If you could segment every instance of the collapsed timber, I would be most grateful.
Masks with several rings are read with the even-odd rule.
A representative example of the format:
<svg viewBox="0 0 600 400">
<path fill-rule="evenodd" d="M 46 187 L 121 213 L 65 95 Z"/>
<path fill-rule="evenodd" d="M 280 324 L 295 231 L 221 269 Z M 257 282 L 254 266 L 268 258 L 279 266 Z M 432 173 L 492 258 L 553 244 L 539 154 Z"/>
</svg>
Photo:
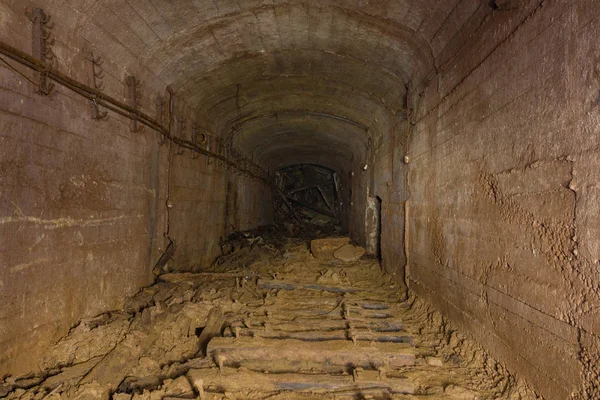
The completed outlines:
<svg viewBox="0 0 600 400">
<path fill-rule="evenodd" d="M 347 262 L 334 255 L 349 244 L 349 238 L 322 239 L 311 242 L 310 250 L 305 241 L 275 237 L 273 231 L 261 235 L 239 235 L 239 246 L 212 266 L 197 273 L 165 273 L 160 276 L 157 283 L 144 289 L 126 302 L 122 310 L 110 312 L 82 321 L 47 351 L 40 363 L 41 373 L 23 377 L 5 377 L 0 386 L 0 397 L 12 400 L 113 399 L 118 400 L 191 399 L 419 399 L 478 400 L 491 399 L 520 400 L 536 398 L 534 394 L 479 348 L 457 332 L 440 315 L 412 296 L 406 302 L 398 286 L 382 271 L 376 260 L 358 256 Z"/>
</svg>

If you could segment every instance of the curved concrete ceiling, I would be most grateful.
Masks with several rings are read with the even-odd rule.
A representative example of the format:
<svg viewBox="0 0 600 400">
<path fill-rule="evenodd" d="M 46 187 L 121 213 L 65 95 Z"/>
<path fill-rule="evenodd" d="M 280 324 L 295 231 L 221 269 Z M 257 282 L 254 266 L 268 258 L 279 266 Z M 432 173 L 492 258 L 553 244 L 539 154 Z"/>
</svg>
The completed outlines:
<svg viewBox="0 0 600 400">
<path fill-rule="evenodd" d="M 441 52 L 453 33 L 446 22 L 459 0 L 355 0 L 333 1 L 285 0 L 277 2 L 262 0 L 194 0 L 149 1 L 127 0 L 127 6 L 113 0 L 100 0 L 84 11 L 98 20 L 108 7 L 114 14 L 131 15 L 127 23 L 137 38 L 122 37 L 122 41 L 137 41 L 137 55 L 147 67 L 168 83 L 197 111 L 199 119 L 208 130 L 227 139 L 239 150 L 272 169 L 298 162 L 311 162 L 339 169 L 350 168 L 352 162 L 363 159 L 369 136 L 380 136 L 396 114 L 404 109 L 407 84 L 417 84 L 432 73 L 434 56 Z"/>
</svg>

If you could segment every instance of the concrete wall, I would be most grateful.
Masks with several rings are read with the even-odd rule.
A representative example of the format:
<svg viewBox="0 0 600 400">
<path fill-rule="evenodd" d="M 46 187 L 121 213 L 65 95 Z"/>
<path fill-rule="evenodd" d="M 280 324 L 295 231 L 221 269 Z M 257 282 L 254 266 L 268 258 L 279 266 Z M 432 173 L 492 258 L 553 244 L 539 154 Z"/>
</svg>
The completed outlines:
<svg viewBox="0 0 600 400">
<path fill-rule="evenodd" d="M 273 223 L 273 201 L 272 197 L 273 193 L 270 187 L 260 182 L 245 175 L 239 174 L 232 170 L 230 172 L 230 186 L 228 198 L 230 199 L 230 205 L 226 211 L 226 218 L 227 222 L 226 231 L 228 233 L 239 231 L 244 231 L 258 227 L 268 225 Z"/>
<path fill-rule="evenodd" d="M 405 268 L 407 261 L 405 245 L 405 223 L 406 201 L 408 197 L 407 175 L 408 167 L 404 160 L 406 153 L 406 146 L 407 136 L 410 126 L 405 114 L 403 111 L 390 119 L 391 124 L 382 139 L 381 145 L 376 152 L 373 168 L 373 181 L 371 195 L 380 199 L 381 217 L 380 257 L 383 269 L 394 276 L 395 280 L 405 289 Z"/>
<path fill-rule="evenodd" d="M 36 79 L 30 71 L 14 62 L 8 62 L 26 76 L 22 76 L 0 62 L 0 238 L 0 376 L 6 373 L 21 374 L 38 369 L 36 360 L 45 347 L 59 338 L 78 320 L 120 307 L 125 299 L 153 281 L 152 269 L 167 245 L 167 236 L 177 243 L 177 252 L 169 267 L 185 269 L 207 266 L 220 253 L 219 238 L 225 235 L 228 171 L 214 163 L 207 165 L 204 158 L 163 143 L 161 137 L 147 128 L 141 133 L 131 133 L 129 120 L 111 113 L 102 122 L 91 119 L 90 102 L 59 86 L 49 97 L 41 97 L 28 79 Z M 165 84 L 146 70 L 133 54 L 107 30 L 91 21 L 63 2 L 44 2 L 45 11 L 53 17 L 54 67 L 80 81 L 91 84 L 91 74 L 86 56 L 90 50 L 103 59 L 105 92 L 126 102 L 125 76 L 135 74 L 142 82 L 141 109 L 155 116 L 155 101 L 158 96 L 166 97 Z M 3 0 L 0 4 L 0 38 L 21 50 L 31 54 L 31 25 L 22 2 Z M 254 180 L 237 178 L 235 184 L 245 202 L 236 208 L 240 214 L 246 212 L 246 207 L 257 207 L 257 200 L 248 194 L 252 185 L 254 196 L 264 197 L 268 191 Z M 187 127 L 181 134 L 189 139 L 193 113 L 179 97 L 176 112 L 188 119 Z M 270 222 L 267 215 L 238 223 L 245 229 Z M 172 205 L 167 214 L 167 201 Z"/>
<path fill-rule="evenodd" d="M 179 155 L 173 158 L 173 164 L 170 181 L 170 225 L 169 236 L 176 241 L 177 249 L 170 267 L 182 271 L 196 271 L 208 267 L 221 252 L 220 242 L 231 232 L 247 230 L 272 223 L 272 204 L 270 187 L 255 179 L 235 172 L 232 168 L 226 169 L 220 162 L 210 159 L 207 164 L 206 157 L 187 151 L 180 151 Z"/>
<path fill-rule="evenodd" d="M 352 41 L 352 53 L 375 52 L 374 62 L 388 67 L 411 64 L 392 80 L 364 79 L 366 64 L 361 61 L 357 73 L 339 74 L 339 66 L 354 66 L 350 59 L 327 58 L 340 78 L 352 77 L 351 83 L 370 83 L 362 90 L 389 99 L 369 109 L 340 92 L 344 101 L 327 112 L 346 114 L 346 103 L 356 104 L 349 116 L 361 120 L 373 142 L 364 150 L 365 136 L 353 141 L 352 171 L 344 171 L 345 187 L 353 187 L 348 225 L 352 237 L 365 246 L 372 228 L 367 206 L 378 195 L 382 208 L 382 255 L 384 268 L 400 277 L 407 260 L 410 288 L 433 303 L 547 397 L 561 399 L 576 391 L 584 399 L 600 386 L 599 265 L 598 158 L 600 145 L 598 96 L 600 83 L 596 38 L 600 32 L 599 3 L 593 0 L 497 1 L 462 0 L 454 5 L 444 1 L 441 15 L 422 11 L 426 18 L 411 18 L 397 42 L 420 51 L 389 51 L 390 35 L 378 28 L 365 35 L 374 41 Z M 40 97 L 26 78 L 35 78 L 16 64 L 25 79 L 0 62 L 0 228 L 3 240 L 0 250 L 0 374 L 33 370 L 37 354 L 78 320 L 121 305 L 124 298 L 152 281 L 152 268 L 171 237 L 179 247 L 169 267 L 187 270 L 202 268 L 220 253 L 219 239 L 232 230 L 247 229 L 270 222 L 270 189 L 162 142 L 153 132 L 131 133 L 128 120 L 111 114 L 103 121 L 92 121 L 88 102 L 59 87 L 51 97 Z M 217 40 L 217 35 L 206 29 L 209 57 L 197 58 L 197 38 L 183 34 L 182 40 L 168 41 L 173 25 L 198 22 L 178 15 L 189 9 L 166 6 L 140 17 L 133 8 L 110 3 L 47 0 L 40 2 L 54 19 L 54 67 L 81 81 L 90 83 L 88 51 L 104 58 L 105 92 L 126 101 L 124 77 L 133 73 L 143 82 L 141 108 L 153 116 L 156 96 L 165 96 L 166 79 L 173 79 L 202 107 L 211 108 L 221 101 L 203 101 L 204 90 L 215 82 L 191 79 L 219 66 L 225 44 L 228 57 L 237 57 L 237 40 Z M 21 50 L 31 53 L 31 28 L 22 0 L 0 0 L 0 37 Z M 224 90 L 239 74 L 252 82 L 263 70 L 249 75 L 243 63 L 231 75 L 221 74 L 213 99 L 228 99 L 228 113 L 239 113 L 234 87 Z M 404 97 L 402 77 L 423 76 L 430 56 L 435 58 L 435 72 L 418 88 L 409 83 L 409 110 L 394 110 Z M 194 114 L 183 98 L 177 98 L 177 113 L 189 121 L 181 135 L 189 138 Z M 386 10 L 428 10 L 426 2 L 416 2 L 408 7 L 390 6 Z M 362 27 L 345 16 L 333 19 L 337 25 Z M 342 45 L 337 35 L 353 38 L 341 30 L 322 36 Z M 337 46 L 321 46 L 329 51 L 314 53 L 332 55 Z M 398 113 L 406 114 L 413 128 L 409 129 Z M 154 8 L 153 4 L 140 3 L 139 11 Z M 298 65 L 313 65 L 300 56 Z M 323 146 L 322 159 L 333 150 Z M 256 35 L 239 35 L 250 42 Z M 313 84 L 298 84 L 314 91 Z M 352 11 L 352 19 L 365 13 Z M 489 4 L 507 5 L 497 10 Z"/>
<path fill-rule="evenodd" d="M 409 284 L 417 294 L 428 299 L 511 369 L 525 378 L 547 399 L 565 399 L 575 392 L 579 398 L 596 398 L 600 385 L 600 317 L 600 273 L 599 132 L 600 110 L 598 103 L 600 81 L 597 39 L 600 29 L 598 1 L 577 1 L 521 1 L 517 9 L 474 12 L 436 61 L 438 75 L 411 95 L 414 127 L 408 142 L 410 206 L 409 225 Z M 460 19 L 458 15 L 449 17 L 448 24 Z"/>
</svg>

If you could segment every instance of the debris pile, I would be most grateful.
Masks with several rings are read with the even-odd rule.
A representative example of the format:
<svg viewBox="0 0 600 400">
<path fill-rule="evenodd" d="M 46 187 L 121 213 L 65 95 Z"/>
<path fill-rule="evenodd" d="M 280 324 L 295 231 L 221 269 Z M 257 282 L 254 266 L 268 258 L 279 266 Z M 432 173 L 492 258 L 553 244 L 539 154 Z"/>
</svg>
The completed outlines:
<svg viewBox="0 0 600 400">
<path fill-rule="evenodd" d="M 275 206 L 275 219 L 278 226 L 282 227 L 287 234 L 295 236 L 304 230 L 312 230 L 318 235 L 340 234 L 341 230 L 340 218 L 342 205 L 342 189 L 338 177 L 334 171 L 317 165 L 303 164 L 284 168 L 276 173 L 278 191 L 274 200 Z"/>
<path fill-rule="evenodd" d="M 144 289 L 127 301 L 123 310 L 107 313 L 82 321 L 63 338 L 49 349 L 40 364 L 41 373 L 23 377 L 5 377 L 0 384 L 0 399 L 53 400 L 265 399 L 496 399 L 535 399 L 535 395 L 483 352 L 454 330 L 441 316 L 413 297 L 403 303 L 400 288 L 382 271 L 376 260 L 365 257 L 344 262 L 329 256 L 326 260 L 314 256 L 303 240 L 279 238 L 276 243 L 268 235 L 242 234 L 235 240 L 244 241 L 211 268 L 198 273 L 171 273 L 160 275 L 157 283 Z M 346 238 L 311 244 L 313 253 L 318 248 L 334 255 L 341 251 L 359 255 Z"/>
</svg>

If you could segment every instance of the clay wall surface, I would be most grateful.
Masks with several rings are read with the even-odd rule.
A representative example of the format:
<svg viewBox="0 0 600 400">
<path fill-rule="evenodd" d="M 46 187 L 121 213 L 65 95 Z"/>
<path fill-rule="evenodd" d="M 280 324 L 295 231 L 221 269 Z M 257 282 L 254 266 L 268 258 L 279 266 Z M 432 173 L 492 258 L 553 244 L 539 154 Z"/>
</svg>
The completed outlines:
<svg viewBox="0 0 600 400">
<path fill-rule="evenodd" d="M 598 167 L 600 136 L 598 132 L 598 61 L 596 37 L 600 31 L 598 2 L 529 1 L 509 10 L 491 10 L 484 14 L 474 12 L 436 61 L 437 74 L 427 85 L 414 91 L 410 99 L 415 113 L 408 143 L 409 165 L 409 286 L 419 295 L 426 298 L 515 372 L 525 378 L 548 399 L 566 399 L 574 392 L 587 399 L 599 383 L 600 320 L 597 312 L 600 302 Z"/>
<path fill-rule="evenodd" d="M 591 398 L 600 383 L 600 207 L 599 60 L 600 6 L 596 0 L 394 1 L 346 3 L 293 1 L 270 4 L 196 1 L 174 7 L 160 2 L 40 1 L 0 0 L 0 34 L 2 41 L 32 55 L 32 24 L 26 12 L 39 5 L 52 17 L 52 68 L 93 87 L 92 57 L 101 57 L 103 92 L 131 105 L 125 77 L 133 75 L 141 82 L 137 108 L 165 124 L 176 137 L 192 141 L 194 130 L 227 139 L 271 171 L 291 163 L 316 163 L 336 169 L 343 186 L 344 225 L 355 242 L 381 255 L 383 268 L 402 282 L 405 265 L 409 288 L 437 308 L 548 399 Z M 220 241 L 233 232 L 272 223 L 272 192 L 270 186 L 165 140 L 150 128 L 132 132 L 132 120 L 110 112 L 100 121 L 92 119 L 92 103 L 59 85 L 50 96 L 40 96 L 34 84 L 40 77 L 5 56 L 0 71 L 0 375 L 33 371 L 40 353 L 79 320 L 122 306 L 123 300 L 154 280 L 153 268 L 172 240 L 177 248 L 168 270 L 197 271 L 209 265 L 221 252 Z M 167 84 L 176 90 L 173 119 L 167 111 Z"/>
<path fill-rule="evenodd" d="M 38 78 L 33 72 L 13 61 L 8 61 L 10 66 L 0 62 L 0 267 L 0 373 L 22 374 L 37 369 L 35 361 L 46 347 L 66 333 L 78 320 L 121 307 L 124 300 L 155 280 L 152 269 L 172 239 L 177 245 L 177 252 L 168 267 L 173 269 L 208 266 L 220 253 L 219 239 L 225 235 L 225 211 L 228 173 L 223 165 L 207 164 L 203 157 L 167 144 L 160 135 L 148 128 L 140 132 L 131 132 L 131 120 L 109 112 L 104 120 L 93 120 L 90 101 L 57 84 L 50 96 L 40 96 L 33 84 Z M 143 66 L 135 54 L 135 45 L 119 41 L 111 30 L 92 20 L 64 2 L 43 2 L 44 11 L 52 17 L 52 50 L 55 56 L 52 67 L 87 85 L 93 85 L 89 57 L 91 53 L 102 60 L 104 92 L 122 101 L 128 102 L 126 76 L 135 75 L 141 82 L 140 110 L 157 117 L 156 98 L 167 99 L 166 85 Z M 0 1 L 0 34 L 5 42 L 28 54 L 32 52 L 32 28 L 22 1 Z M 239 178 L 233 183 L 242 194 L 237 209 L 240 214 L 257 207 L 256 195 L 263 199 L 269 191 L 252 179 Z M 181 98 L 176 97 L 176 114 L 188 122 L 177 135 L 190 139 L 194 114 Z M 237 222 L 236 228 L 248 229 L 269 222 L 268 215 Z M 161 118 L 167 118 L 165 106 Z"/>
</svg>

